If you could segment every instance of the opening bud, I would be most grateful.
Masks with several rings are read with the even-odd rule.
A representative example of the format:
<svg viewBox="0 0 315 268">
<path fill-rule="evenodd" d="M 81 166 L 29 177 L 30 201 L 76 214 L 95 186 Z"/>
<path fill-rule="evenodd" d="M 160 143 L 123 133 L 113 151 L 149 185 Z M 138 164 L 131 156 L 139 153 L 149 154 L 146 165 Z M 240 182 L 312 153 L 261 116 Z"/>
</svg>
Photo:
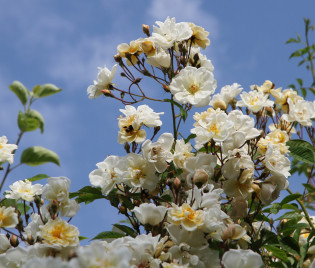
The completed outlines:
<svg viewBox="0 0 315 268">
<path fill-rule="evenodd" d="M 29 234 L 28 233 L 27 238 L 26 240 L 29 245 L 34 245 L 35 241 L 31 234 Z"/>
<path fill-rule="evenodd" d="M 181 183 L 180 179 L 177 177 L 174 179 L 174 184 L 176 188 L 179 188 Z"/>
<path fill-rule="evenodd" d="M 149 38 L 150 36 L 150 27 L 147 25 L 143 24 L 142 27 L 142 29 L 145 35 L 146 34 Z"/>
<path fill-rule="evenodd" d="M 170 92 L 170 89 L 168 85 L 163 84 L 163 88 L 166 92 Z"/>
<path fill-rule="evenodd" d="M 204 184 L 208 182 L 209 177 L 207 173 L 204 169 L 197 169 L 195 172 L 195 173 L 193 177 L 193 183 L 199 188 L 201 188 Z"/>
<path fill-rule="evenodd" d="M 15 235 L 11 235 L 10 242 L 11 246 L 16 247 L 19 245 L 19 241 L 17 236 Z"/>
</svg>

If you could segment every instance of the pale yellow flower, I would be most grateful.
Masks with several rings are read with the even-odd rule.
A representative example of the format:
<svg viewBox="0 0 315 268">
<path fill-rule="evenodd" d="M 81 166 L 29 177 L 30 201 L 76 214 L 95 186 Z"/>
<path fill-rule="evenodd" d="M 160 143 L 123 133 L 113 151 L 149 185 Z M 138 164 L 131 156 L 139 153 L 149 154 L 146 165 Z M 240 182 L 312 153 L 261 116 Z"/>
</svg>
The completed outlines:
<svg viewBox="0 0 315 268">
<path fill-rule="evenodd" d="M 208 37 L 209 33 L 210 32 L 205 31 L 205 30 L 203 27 L 197 26 L 193 23 L 189 23 L 189 25 L 191 29 L 193 32 L 192 37 L 191 35 L 192 44 L 195 45 L 199 46 L 204 49 L 208 46 L 210 45 L 210 41 Z"/>
<path fill-rule="evenodd" d="M 188 204 L 184 203 L 181 207 L 176 206 L 178 205 L 173 204 L 173 207 L 169 209 L 168 214 L 168 218 L 171 223 L 175 225 L 180 225 L 188 231 L 193 231 L 200 227 L 204 224 L 203 221 L 203 211 L 201 210 L 193 210 Z"/>
<path fill-rule="evenodd" d="M 4 228 L 2 227 L 9 228 L 14 228 L 18 223 L 18 216 L 16 212 L 15 214 L 15 208 L 11 207 L 6 208 L 6 207 L 2 206 L 4 207 L 0 207 L 0 228 Z"/>
<path fill-rule="evenodd" d="M 54 246 L 60 247 L 77 246 L 79 243 L 79 233 L 78 228 L 74 226 L 69 224 L 65 221 L 59 218 L 58 218 L 54 220 L 50 219 L 45 225 L 41 226 L 40 227 L 40 236 L 44 239 L 44 243 Z"/>
<path fill-rule="evenodd" d="M 262 154 L 265 154 L 267 150 L 268 144 L 271 144 L 280 149 L 281 154 L 285 154 L 289 152 L 289 148 L 290 147 L 286 146 L 286 143 L 289 139 L 287 132 L 279 129 L 276 129 L 271 132 L 264 138 L 261 138 L 257 144 Z"/>
<path fill-rule="evenodd" d="M 127 64 L 130 65 L 135 65 L 138 61 L 138 60 L 137 56 L 141 54 L 143 52 L 140 46 L 141 42 L 138 38 L 138 40 L 131 41 L 129 45 L 127 43 L 123 43 L 117 46 L 117 50 L 120 57 L 127 58 Z"/>
</svg>

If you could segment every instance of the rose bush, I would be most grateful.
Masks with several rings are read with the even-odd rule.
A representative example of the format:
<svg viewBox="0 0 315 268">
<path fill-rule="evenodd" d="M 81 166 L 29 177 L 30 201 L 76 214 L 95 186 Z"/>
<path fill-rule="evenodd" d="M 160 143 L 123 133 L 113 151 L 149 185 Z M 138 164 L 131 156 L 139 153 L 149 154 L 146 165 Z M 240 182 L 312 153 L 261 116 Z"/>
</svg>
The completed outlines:
<svg viewBox="0 0 315 268">
<path fill-rule="evenodd" d="M 97 79 L 87 90 L 88 97 L 92 99 L 104 95 L 107 99 L 116 99 L 125 105 L 118 120 L 118 143 L 125 147 L 126 154 L 122 156 L 107 156 L 89 175 L 91 186 L 87 186 L 73 193 L 69 192 L 70 180 L 65 177 L 49 177 L 46 185 L 31 184 L 46 177 L 41 175 L 13 183 L 0 202 L 0 220 L 1 236 L 0 267 L 139 267 L 309 267 L 315 258 L 314 221 L 305 206 L 311 205 L 314 189 L 312 184 L 314 161 L 314 128 L 311 121 L 315 116 L 315 102 L 308 101 L 291 89 L 277 88 L 269 79 L 261 85 L 253 85 L 247 93 L 238 83 L 225 86 L 215 95 L 217 84 L 213 72 L 213 64 L 199 51 L 210 45 L 209 32 L 191 22 L 176 22 L 175 18 L 168 18 L 163 22 L 156 22 L 151 35 L 149 26 L 143 25 L 144 37 L 118 45 L 113 69 L 99 68 Z M 5 135 L 0 140 L 0 165 L 7 165 L 1 187 L 12 167 L 14 153 L 23 134 L 43 127 L 43 120 L 39 112 L 29 109 L 34 100 L 59 92 L 58 88 L 50 84 L 35 86 L 31 92 L 19 82 L 14 82 L 10 87 L 24 105 L 24 112 L 19 112 L 18 125 L 21 132 L 17 144 L 8 144 Z M 125 224 L 114 224 L 114 229 L 97 234 L 89 245 L 80 246 L 79 230 L 68 222 L 75 216 L 83 202 L 87 204 L 101 198 L 109 201 L 126 219 Z M 310 167 L 304 195 L 290 192 L 288 179 L 293 171 L 290 156 L 296 166 L 299 160 Z M 37 165 L 49 162 L 59 164 L 59 157 L 50 150 L 37 146 L 26 149 L 21 156 L 21 163 Z M 152 96 L 142 88 L 142 79 L 156 83 L 166 98 L 162 99 Z M 188 137 L 183 136 L 184 123 L 194 107 L 204 107 L 204 111 L 193 113 L 194 122 Z M 117 68 L 121 68 L 121 77 L 129 81 L 129 89 L 122 89 L 114 82 Z M 146 104 L 134 106 L 143 100 L 161 102 L 160 110 L 156 112 Z M 172 123 L 172 130 L 161 123 L 168 114 Z M 274 202 L 285 189 L 290 193 L 282 201 Z M 162 110 L 167 105 L 170 109 L 170 115 Z"/>
</svg>

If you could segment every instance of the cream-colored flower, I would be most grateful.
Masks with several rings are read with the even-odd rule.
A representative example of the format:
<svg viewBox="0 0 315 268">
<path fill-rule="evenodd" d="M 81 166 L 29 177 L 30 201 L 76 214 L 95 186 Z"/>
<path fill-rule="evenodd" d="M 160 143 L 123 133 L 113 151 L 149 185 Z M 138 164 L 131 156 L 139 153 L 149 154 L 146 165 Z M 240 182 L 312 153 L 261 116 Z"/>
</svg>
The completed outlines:
<svg viewBox="0 0 315 268">
<path fill-rule="evenodd" d="M 17 145 L 13 144 L 8 144 L 8 140 L 6 136 L 2 136 L 1 138 L 0 136 L 0 164 L 4 162 L 8 162 L 11 164 L 13 163 L 14 159 L 14 153 L 12 153 L 13 151 L 17 149 Z"/>
<path fill-rule="evenodd" d="M 141 187 L 150 191 L 154 190 L 155 187 L 158 181 L 158 177 L 155 173 L 155 168 L 153 164 L 149 162 L 142 156 L 134 153 L 130 153 L 125 157 L 120 160 L 117 164 L 117 169 L 116 171 L 118 175 L 118 179 L 126 184 L 131 187 Z"/>
<path fill-rule="evenodd" d="M 149 106 L 145 105 L 141 105 L 136 108 L 130 105 L 126 105 L 125 109 L 119 109 L 126 117 L 120 116 L 118 119 L 119 132 L 118 135 L 118 142 L 121 144 L 127 142 L 131 143 L 132 142 L 140 143 L 144 141 L 146 136 L 145 130 L 141 129 L 142 125 L 149 127 L 154 127 L 163 125 L 160 119 L 160 114 L 164 114 L 163 112 L 159 113 L 155 113 Z"/>
<path fill-rule="evenodd" d="M 233 249 L 228 250 L 230 251 L 225 252 L 222 258 L 222 264 L 223 264 L 225 268 L 258 268 L 262 267 L 264 263 L 263 262 L 260 255 L 256 253 L 251 250 Z"/>
<path fill-rule="evenodd" d="M 98 81 L 94 80 L 94 85 L 90 85 L 87 90 L 87 94 L 88 94 L 90 99 L 96 98 L 103 94 L 102 91 L 103 90 L 107 89 L 108 90 L 112 84 L 111 82 L 113 79 L 116 73 L 116 69 L 117 65 L 118 64 L 114 65 L 111 71 L 108 68 L 107 69 L 105 65 L 104 68 L 99 67 L 99 70 L 97 80 Z"/>
<path fill-rule="evenodd" d="M 198 68 L 188 66 L 179 72 L 180 73 L 174 77 L 170 85 L 170 90 L 173 95 L 175 100 L 180 103 L 184 104 L 188 103 L 197 107 L 202 107 L 208 105 L 210 101 L 212 95 L 216 89 L 217 83 L 214 77 L 212 72 L 207 69 L 202 67 Z"/>
<path fill-rule="evenodd" d="M 204 49 L 208 46 L 210 45 L 210 41 L 208 37 L 209 33 L 210 32 L 204 31 L 206 30 L 202 27 L 198 26 L 193 23 L 189 23 L 190 28 L 191 28 L 193 33 L 190 39 L 193 46 L 198 46 Z"/>
<path fill-rule="evenodd" d="M 138 60 L 138 57 L 143 51 L 141 47 L 141 43 L 142 39 L 138 39 L 138 40 L 131 41 L 129 45 L 127 43 L 123 43 L 117 46 L 117 50 L 120 57 L 121 56 L 123 58 L 127 58 L 127 64 L 129 65 L 133 65 L 137 64 Z"/>
<path fill-rule="evenodd" d="M 303 98 L 302 97 L 298 95 L 297 91 L 296 91 L 292 89 L 286 89 L 281 92 L 282 89 L 280 88 L 276 88 L 278 89 L 272 89 L 270 92 L 270 93 L 275 99 L 275 103 L 280 105 L 283 112 L 287 113 L 288 111 L 288 99 L 291 99 L 292 102 L 295 103 L 299 100 L 303 100 Z"/>
<path fill-rule="evenodd" d="M 204 224 L 203 219 L 203 211 L 201 210 L 193 210 L 188 204 L 184 203 L 181 207 L 176 206 L 178 205 L 172 204 L 172 208 L 169 209 L 168 214 L 168 219 L 172 224 L 176 225 L 180 225 L 188 231 L 192 231 L 197 230 L 197 228 L 202 226 Z"/>
<path fill-rule="evenodd" d="M 286 142 L 289 141 L 289 137 L 286 131 L 283 131 L 279 129 L 275 129 L 275 130 L 267 134 L 265 138 L 261 138 L 258 142 L 257 145 L 259 148 L 261 153 L 264 154 L 266 153 L 268 144 L 270 144 L 274 146 L 279 148 L 281 153 L 284 154 L 288 153 L 289 152 L 289 148 L 290 147 L 286 146 Z"/>
<path fill-rule="evenodd" d="M 202 147 L 203 145 L 207 143 L 212 139 L 217 142 L 221 142 L 225 140 L 229 137 L 233 130 L 233 121 L 229 120 L 227 114 L 219 109 L 215 110 L 211 108 L 209 108 L 206 113 L 201 115 L 197 113 L 195 114 L 194 119 L 198 121 L 194 124 L 195 128 L 191 129 L 191 133 L 196 134 L 196 138 L 195 139 L 196 143 L 195 147 L 198 149 Z"/>
<path fill-rule="evenodd" d="M 165 49 L 171 48 L 174 44 L 174 43 L 189 39 L 192 36 L 193 32 L 188 23 L 186 22 L 176 23 L 176 22 L 175 18 L 172 18 L 168 17 L 164 22 L 158 21 L 156 21 L 156 24 L 160 27 L 153 26 L 153 31 L 152 36 L 154 40 L 155 43 L 162 48 Z"/>
<path fill-rule="evenodd" d="M 54 220 L 50 219 L 46 224 L 39 227 L 40 229 L 40 233 L 39 231 L 40 236 L 44 239 L 43 241 L 44 243 L 52 246 L 56 246 L 57 248 L 64 247 L 75 246 L 79 245 L 79 232 L 78 228 L 74 226 L 59 218 L 57 218 Z"/>
<path fill-rule="evenodd" d="M 208 183 L 213 176 L 214 172 L 214 169 L 217 163 L 217 157 L 214 155 L 201 153 L 194 157 L 190 157 L 185 161 L 183 171 L 184 169 L 184 173 L 182 175 L 186 177 L 186 181 L 189 187 L 190 186 L 192 185 L 192 181 L 197 184 L 198 187 L 201 181 L 203 181 L 204 182 L 200 184 Z M 199 172 L 199 178 L 197 178 L 198 174 Z M 202 179 L 200 180 L 198 184 L 198 179 Z M 203 179 L 200 178 L 203 177 Z"/>
<path fill-rule="evenodd" d="M 176 167 L 179 168 L 184 168 L 184 165 L 187 159 L 195 155 L 192 152 L 192 146 L 189 142 L 187 143 L 182 139 L 180 140 L 176 140 L 174 155 L 173 161 Z"/>
<path fill-rule="evenodd" d="M 22 199 L 26 201 L 30 202 L 34 201 L 34 196 L 42 194 L 42 186 L 41 184 L 37 184 L 33 185 L 32 184 L 28 179 L 24 181 L 21 180 L 16 182 L 9 186 L 11 190 L 12 191 L 6 191 L 6 198 L 15 199 L 17 200 Z"/>
<path fill-rule="evenodd" d="M 227 179 L 224 183 L 223 186 L 224 191 L 228 196 L 232 197 L 236 197 L 240 196 L 244 198 L 244 199 L 248 199 L 253 191 L 252 187 L 252 183 L 254 172 L 254 164 L 244 148 L 236 149 L 231 151 L 227 161 L 222 168 L 222 172 L 223 176 Z"/>
<path fill-rule="evenodd" d="M 247 107 L 251 112 L 256 113 L 262 110 L 264 107 L 273 106 L 274 102 L 268 99 L 269 95 L 270 94 L 264 94 L 263 92 L 254 90 L 249 92 L 244 92 L 240 95 L 241 99 L 241 100 L 236 103 L 237 106 L 242 107 Z"/>
<path fill-rule="evenodd" d="M 14 228 L 18 223 L 18 216 L 16 212 L 15 213 L 15 208 L 11 207 L 6 207 L 2 206 L 4 207 L 0 207 L 0 228 Z"/>
<path fill-rule="evenodd" d="M 164 218 L 167 211 L 167 208 L 163 206 L 156 206 L 155 204 L 149 203 L 144 203 L 137 207 L 136 207 L 132 210 L 135 214 L 138 220 L 143 224 L 148 224 L 152 226 L 155 226 L 162 222 Z"/>
<path fill-rule="evenodd" d="M 80 247 L 77 251 L 77 258 L 72 258 L 70 262 L 71 267 L 82 268 L 113 268 L 117 267 L 122 268 L 127 268 L 132 267 L 131 264 L 132 252 L 130 248 L 125 244 L 121 244 L 118 246 L 113 243 L 109 244 L 105 242 L 99 241 L 94 241 L 89 245 L 84 247 Z"/>
<path fill-rule="evenodd" d="M 277 175 L 281 175 L 287 178 L 291 175 L 289 171 L 290 171 L 290 160 L 282 154 L 281 155 L 280 149 L 270 144 L 269 144 L 265 155 L 264 164 L 266 168 L 270 170 L 273 174 Z"/>
<path fill-rule="evenodd" d="M 155 54 L 147 57 L 147 63 L 153 66 L 160 68 L 169 68 L 171 63 L 171 59 L 170 54 L 166 51 L 160 48 L 161 49 L 157 49 Z"/>
<path fill-rule="evenodd" d="M 98 186 L 102 188 L 102 193 L 107 194 L 111 191 L 116 184 L 117 183 L 119 183 L 118 179 L 118 175 L 115 170 L 116 168 L 117 163 L 121 158 L 122 157 L 114 156 L 109 156 L 102 162 L 100 162 L 96 164 L 98 168 L 98 169 L 93 170 L 89 175 L 90 183 L 94 186 L 98 187 Z"/>
<path fill-rule="evenodd" d="M 260 192 L 259 197 L 263 204 L 270 204 L 270 203 L 278 198 L 280 194 L 280 191 L 288 188 L 289 184 L 288 180 L 283 176 L 281 175 L 273 175 L 267 179 L 261 184 L 261 188 Z"/>
<path fill-rule="evenodd" d="M 11 246 L 9 241 L 5 234 L 0 234 L 0 254 L 5 253 Z"/>
<path fill-rule="evenodd" d="M 255 90 L 265 93 L 263 94 L 268 94 L 273 90 L 275 86 L 274 83 L 269 80 L 267 80 L 262 84 L 264 85 L 259 86 L 255 85 L 251 86 L 252 91 L 253 90 Z"/>
<path fill-rule="evenodd" d="M 297 122 L 303 126 L 312 126 L 312 118 L 315 118 L 315 101 L 312 102 L 303 100 L 299 100 L 294 103 L 291 99 L 288 99 L 289 111 L 289 113 L 287 114 L 282 115 L 281 119 L 282 119 L 289 122 Z"/>
<path fill-rule="evenodd" d="M 200 52 L 200 48 L 198 47 L 191 47 L 191 50 L 189 56 L 189 61 L 187 62 L 187 66 L 190 66 L 198 68 L 203 67 L 207 69 L 211 72 L 215 71 L 214 70 L 214 67 L 211 61 L 212 60 L 207 59 L 206 55 L 201 54 Z"/>
<path fill-rule="evenodd" d="M 211 101 L 210 100 L 210 105 L 214 107 L 214 109 L 221 108 L 219 109 L 226 110 L 228 106 L 242 90 L 243 89 L 239 84 L 235 83 L 231 84 L 233 85 L 227 85 L 221 88 L 221 90 L 219 94 L 214 95 Z"/>
<path fill-rule="evenodd" d="M 72 217 L 77 213 L 80 208 L 80 205 L 74 200 L 70 200 L 69 197 L 69 189 L 71 182 L 69 178 L 65 177 L 49 177 L 48 180 L 47 184 L 44 186 L 42 195 L 44 199 L 48 200 L 49 201 L 58 201 L 59 205 L 59 209 L 62 217 Z"/>
<path fill-rule="evenodd" d="M 148 37 L 150 38 L 140 39 L 139 38 L 140 46 L 141 50 L 144 52 L 147 57 L 148 57 L 152 56 L 156 54 L 156 50 L 157 50 L 154 42 L 152 37 Z"/>
<path fill-rule="evenodd" d="M 167 167 L 167 163 L 171 162 L 173 159 L 173 154 L 170 152 L 174 141 L 173 135 L 170 133 L 163 133 L 156 142 L 152 143 L 151 140 L 147 140 L 143 143 L 142 148 L 142 153 L 145 159 L 154 164 L 155 167 L 158 172 L 161 173 L 165 171 Z"/>
</svg>

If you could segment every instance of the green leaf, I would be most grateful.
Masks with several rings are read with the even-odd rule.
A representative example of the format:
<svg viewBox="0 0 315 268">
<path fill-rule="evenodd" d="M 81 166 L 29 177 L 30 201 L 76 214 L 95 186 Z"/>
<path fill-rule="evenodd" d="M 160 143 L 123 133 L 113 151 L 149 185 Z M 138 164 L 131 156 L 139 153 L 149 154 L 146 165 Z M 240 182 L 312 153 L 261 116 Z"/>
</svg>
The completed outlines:
<svg viewBox="0 0 315 268">
<path fill-rule="evenodd" d="M 110 202 L 112 206 L 117 208 L 120 203 L 120 201 L 117 195 L 117 189 L 113 189 L 107 196 L 107 197 Z"/>
<path fill-rule="evenodd" d="M 20 100 L 23 105 L 26 105 L 28 98 L 28 91 L 26 87 L 20 82 L 18 81 L 14 81 L 9 87 L 11 91 L 15 93 L 16 95 Z"/>
<path fill-rule="evenodd" d="M 282 205 L 282 209 L 292 210 L 299 211 L 298 205 L 294 203 L 290 204 L 284 204 Z"/>
<path fill-rule="evenodd" d="M 315 164 L 315 150 L 313 146 L 308 142 L 303 140 L 291 140 L 286 143 L 289 147 L 290 153 L 290 155 L 296 159 L 305 163 L 311 164 Z"/>
<path fill-rule="evenodd" d="M 77 198 L 75 200 L 79 203 L 83 203 L 88 204 L 94 201 L 95 200 L 105 198 L 103 195 L 90 193 L 79 193 Z"/>
<path fill-rule="evenodd" d="M 286 262 L 287 260 L 288 262 L 287 256 L 284 250 L 282 250 L 279 248 L 275 246 L 267 245 L 263 247 L 268 251 L 273 253 L 272 254 L 273 256 L 282 260 Z"/>
<path fill-rule="evenodd" d="M 161 198 L 164 202 L 170 202 L 168 203 L 173 202 L 173 200 L 172 196 L 165 194 L 166 195 L 162 195 Z"/>
<path fill-rule="evenodd" d="M 301 197 L 303 195 L 299 194 L 291 194 L 287 196 L 279 203 L 282 205 L 288 203 Z"/>
<path fill-rule="evenodd" d="M 44 130 L 44 120 L 42 116 L 38 111 L 34 110 L 30 110 L 30 111 L 24 114 L 23 112 L 19 111 L 18 120 L 18 125 L 21 131 L 25 132 L 29 131 L 33 131 L 37 129 L 38 128 L 40 128 L 42 134 Z"/>
<path fill-rule="evenodd" d="M 33 88 L 33 92 L 35 97 L 38 98 L 46 97 L 57 93 L 61 91 L 61 89 L 52 84 L 43 84 L 45 85 L 36 86 Z"/>
<path fill-rule="evenodd" d="M 82 188 L 77 192 L 82 193 L 89 193 L 102 195 L 101 188 L 99 187 L 95 188 L 97 187 L 88 186 L 86 186 Z"/>
<path fill-rule="evenodd" d="M 24 150 L 21 156 L 21 160 L 20 160 L 22 164 L 26 164 L 31 166 L 35 166 L 40 165 L 47 163 L 53 163 L 59 166 L 60 166 L 60 160 L 57 154 L 54 152 L 43 147 L 39 146 L 33 146 L 35 147 L 30 147 Z"/>
<path fill-rule="evenodd" d="M 117 224 L 113 224 L 113 226 L 114 226 L 125 233 L 125 234 L 130 236 L 135 237 L 137 234 L 131 227 L 123 225 Z"/>
<path fill-rule="evenodd" d="M 283 215 L 280 217 L 275 220 L 290 219 L 295 219 L 299 221 L 303 217 L 300 213 L 296 212 L 292 211 L 294 212 L 288 212 Z"/>
<path fill-rule="evenodd" d="M 293 231 L 300 230 L 304 228 L 309 228 L 310 226 L 306 223 L 294 223 L 294 221 L 292 221 L 292 225 L 290 222 L 290 224 L 286 223 L 284 226 L 279 232 L 282 233 L 287 236 L 291 235 Z"/>
<path fill-rule="evenodd" d="M 79 241 L 83 241 L 81 240 L 89 239 L 87 237 L 79 236 Z"/>
<path fill-rule="evenodd" d="M 303 96 L 305 98 L 307 94 L 307 90 L 304 88 L 302 88 L 300 89 Z"/>
<path fill-rule="evenodd" d="M 300 247 L 297 241 L 293 238 L 289 236 L 288 236 L 281 238 L 280 244 L 284 247 L 284 245 L 285 245 L 291 249 L 291 251 L 290 252 L 294 254 L 299 255 L 300 249 Z M 288 248 L 287 251 L 289 251 Z"/>
<path fill-rule="evenodd" d="M 104 231 L 106 232 L 102 232 L 97 235 L 93 238 L 90 240 L 101 239 L 107 239 L 112 238 L 114 239 L 124 237 L 125 235 L 120 233 L 109 231 Z"/>
<path fill-rule="evenodd" d="M 307 253 L 308 249 L 308 243 L 304 244 L 304 245 L 300 247 L 300 258 L 301 256 L 299 263 L 300 267 L 304 267 L 303 266 L 304 259 Z"/>
<path fill-rule="evenodd" d="M 19 111 L 18 118 L 18 125 L 19 129 L 23 132 L 33 131 L 39 128 L 39 124 L 38 120 L 29 117 L 21 111 Z"/>
<path fill-rule="evenodd" d="M 271 213 L 276 214 L 277 214 L 282 207 L 281 206 L 279 203 L 273 203 L 270 207 L 263 210 L 263 212 Z"/>
<path fill-rule="evenodd" d="M 185 140 L 184 138 L 185 143 L 188 143 L 192 138 L 193 140 L 196 136 L 196 134 L 190 134 Z"/>
<path fill-rule="evenodd" d="M 33 182 L 47 178 L 51 177 L 46 174 L 39 174 L 37 175 L 36 175 L 32 177 L 27 179 L 28 180 L 31 182 Z"/>
<path fill-rule="evenodd" d="M 315 191 L 315 187 L 310 184 L 303 184 L 303 186 L 307 189 L 309 193 L 314 193 Z"/>
<path fill-rule="evenodd" d="M 16 207 L 17 209 L 21 214 L 22 215 L 23 215 L 29 211 L 30 207 L 26 204 L 25 205 L 25 212 L 24 209 L 24 203 L 18 203 Z"/>
<path fill-rule="evenodd" d="M 287 43 L 285 44 L 294 43 L 298 43 L 298 39 L 297 41 L 295 38 L 291 38 L 285 42 Z"/>
<path fill-rule="evenodd" d="M 121 195 L 119 198 L 120 198 L 123 205 L 130 210 L 132 210 L 134 208 L 134 204 L 130 201 L 130 199 L 126 197 Z"/>
<path fill-rule="evenodd" d="M 299 78 L 296 79 L 299 85 L 302 86 L 303 84 L 303 80 Z"/>
<path fill-rule="evenodd" d="M 40 113 L 38 111 L 34 110 L 30 110 L 27 114 L 28 117 L 36 119 L 38 121 L 40 130 L 41 130 L 41 133 L 45 132 L 44 131 L 44 119 Z"/>
<path fill-rule="evenodd" d="M 300 52 L 298 51 L 296 51 L 292 53 L 289 58 L 290 59 L 294 57 L 299 57 L 300 56 Z"/>
</svg>

